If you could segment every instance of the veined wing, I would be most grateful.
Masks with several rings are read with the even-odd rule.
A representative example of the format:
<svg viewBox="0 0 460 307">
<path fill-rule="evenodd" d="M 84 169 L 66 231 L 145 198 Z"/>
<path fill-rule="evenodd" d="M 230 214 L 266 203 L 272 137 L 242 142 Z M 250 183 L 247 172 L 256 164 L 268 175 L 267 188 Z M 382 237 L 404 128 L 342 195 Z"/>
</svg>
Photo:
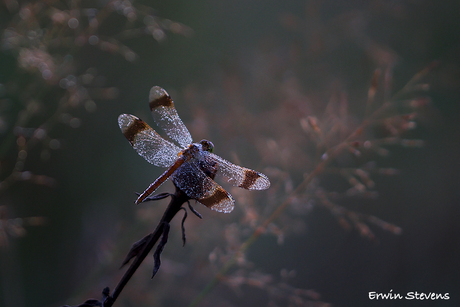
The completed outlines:
<svg viewBox="0 0 460 307">
<path fill-rule="evenodd" d="M 164 139 L 146 123 L 133 115 L 123 114 L 118 117 L 118 123 L 125 137 L 126 137 L 138 154 L 154 165 L 162 167 L 167 167 L 173 164 L 177 160 L 177 155 L 181 150 L 179 147 Z"/>
<path fill-rule="evenodd" d="M 193 159 L 183 163 L 171 177 L 176 186 L 184 192 L 189 197 L 196 200 L 211 209 L 219 212 L 230 213 L 234 207 L 234 200 L 231 195 L 206 174 L 199 165 L 198 160 Z M 204 171 L 212 173 L 212 170 L 207 169 Z"/>
<path fill-rule="evenodd" d="M 179 117 L 175 108 L 172 100 L 168 93 L 162 88 L 154 85 L 150 91 L 149 100 L 149 104 L 152 115 L 157 125 L 162 128 L 169 138 L 175 141 L 183 148 L 187 147 L 188 145 L 192 143 L 192 138 L 188 130 Z"/>
<path fill-rule="evenodd" d="M 243 167 L 234 164 L 214 154 L 205 151 L 202 158 L 209 164 L 216 165 L 217 170 L 217 174 L 223 175 L 232 185 L 240 187 L 245 189 L 252 190 L 262 190 L 266 189 L 270 187 L 270 182 L 267 176 L 263 174 L 253 170 Z"/>
</svg>

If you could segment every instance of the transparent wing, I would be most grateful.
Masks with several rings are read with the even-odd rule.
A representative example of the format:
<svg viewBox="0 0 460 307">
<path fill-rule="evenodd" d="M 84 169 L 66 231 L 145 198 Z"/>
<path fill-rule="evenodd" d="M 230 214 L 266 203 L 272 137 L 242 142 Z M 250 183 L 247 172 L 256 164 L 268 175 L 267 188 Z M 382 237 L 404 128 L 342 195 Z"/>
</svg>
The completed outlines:
<svg viewBox="0 0 460 307">
<path fill-rule="evenodd" d="M 216 165 L 217 170 L 217 174 L 223 175 L 232 185 L 240 187 L 245 189 L 252 190 L 262 190 L 266 189 L 270 187 L 270 182 L 267 176 L 263 174 L 253 170 L 233 164 L 230 162 L 214 154 L 207 152 L 203 152 L 202 158 L 206 163 Z"/>
<path fill-rule="evenodd" d="M 234 200 L 230 194 L 226 191 L 212 179 L 209 176 L 212 166 L 202 166 L 197 160 L 193 159 L 186 162 L 176 170 L 176 171 L 171 177 L 176 186 L 184 192 L 189 197 L 198 201 L 209 208 L 216 211 L 221 212 L 228 213 L 232 211 L 234 207 Z"/>
<path fill-rule="evenodd" d="M 192 138 L 188 130 L 179 117 L 175 108 L 172 100 L 168 93 L 162 88 L 154 85 L 150 91 L 149 99 L 150 103 L 149 104 L 152 115 L 157 125 L 162 128 L 169 138 L 175 141 L 183 148 L 187 147 L 188 145 L 192 143 Z"/>
<path fill-rule="evenodd" d="M 149 162 L 160 167 L 167 167 L 173 164 L 177 160 L 177 155 L 181 150 L 179 147 L 164 139 L 147 124 L 140 119 L 132 115 L 123 114 L 118 117 L 118 123 L 123 133 L 137 153 Z"/>
</svg>

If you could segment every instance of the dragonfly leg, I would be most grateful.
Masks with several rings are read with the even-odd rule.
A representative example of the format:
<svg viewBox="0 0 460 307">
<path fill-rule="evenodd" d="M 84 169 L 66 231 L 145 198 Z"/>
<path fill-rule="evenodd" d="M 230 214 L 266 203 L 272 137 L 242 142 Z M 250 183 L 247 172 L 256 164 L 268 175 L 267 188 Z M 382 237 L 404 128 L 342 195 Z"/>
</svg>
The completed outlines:
<svg viewBox="0 0 460 307">
<path fill-rule="evenodd" d="M 142 200 L 142 202 L 153 201 L 160 200 L 168 197 L 173 195 L 174 194 L 164 192 L 166 193 L 162 193 L 154 195 L 147 197 L 146 198 Z M 140 196 L 141 195 L 140 193 L 136 193 L 136 195 Z"/>
<path fill-rule="evenodd" d="M 185 246 L 186 240 L 185 232 L 184 223 L 187 217 L 187 212 L 185 208 L 183 207 L 179 208 L 184 210 L 184 214 L 181 224 L 181 228 L 182 236 L 183 246 Z"/>
<path fill-rule="evenodd" d="M 189 208 L 192 212 L 193 213 L 198 217 L 201 219 L 202 219 L 202 218 L 201 214 L 194 209 L 191 205 L 189 201 L 186 202 L 188 202 L 188 206 Z"/>
<path fill-rule="evenodd" d="M 163 222 L 163 229 L 162 236 L 155 251 L 153 256 L 154 258 L 154 267 L 151 279 L 152 278 L 154 277 L 161 265 L 160 256 L 167 242 L 169 233 L 170 226 L 168 222 Z"/>
</svg>

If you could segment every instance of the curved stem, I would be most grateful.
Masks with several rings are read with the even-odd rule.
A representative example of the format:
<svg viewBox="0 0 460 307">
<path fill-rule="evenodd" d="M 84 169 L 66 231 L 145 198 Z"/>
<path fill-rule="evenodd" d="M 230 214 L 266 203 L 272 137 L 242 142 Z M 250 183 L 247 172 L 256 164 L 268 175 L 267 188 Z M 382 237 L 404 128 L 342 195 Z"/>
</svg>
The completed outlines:
<svg viewBox="0 0 460 307">
<path fill-rule="evenodd" d="M 141 252 L 137 255 L 128 269 L 116 287 L 111 295 L 106 295 L 102 305 L 104 307 L 111 307 L 124 288 L 148 254 L 153 247 L 157 242 L 163 233 L 165 225 L 170 223 L 170 222 L 181 208 L 184 203 L 190 199 L 183 192 L 176 188 L 176 193 L 171 195 L 171 200 L 160 221 L 154 231 L 148 236 L 147 241 Z"/>
</svg>

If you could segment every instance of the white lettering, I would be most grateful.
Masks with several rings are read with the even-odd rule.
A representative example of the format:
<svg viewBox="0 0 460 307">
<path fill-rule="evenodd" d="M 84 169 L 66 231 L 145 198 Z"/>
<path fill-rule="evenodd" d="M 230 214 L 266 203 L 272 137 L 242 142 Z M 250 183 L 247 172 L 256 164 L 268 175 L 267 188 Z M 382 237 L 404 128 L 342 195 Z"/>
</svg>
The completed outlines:
<svg viewBox="0 0 460 307">
<path fill-rule="evenodd" d="M 440 299 L 445 300 L 450 300 L 449 293 L 443 293 L 445 294 L 439 293 L 434 293 L 430 292 L 426 293 L 420 293 L 416 291 L 414 292 L 407 292 L 404 298 L 407 300 L 436 300 Z"/>
<path fill-rule="evenodd" d="M 450 293 L 436 293 L 430 292 L 424 293 L 415 291 L 407 292 L 405 296 L 404 296 L 399 293 L 393 293 L 392 289 L 387 293 L 378 293 L 374 291 L 368 292 L 368 296 L 370 300 L 399 300 L 403 299 L 410 300 L 450 300 Z"/>
<path fill-rule="evenodd" d="M 413 292 L 409 292 L 407 293 L 405 298 L 409 300 L 415 299 L 414 298 L 414 293 Z"/>
<path fill-rule="evenodd" d="M 393 290 L 391 289 L 389 293 L 383 293 L 369 292 L 369 299 L 374 300 L 374 299 L 378 300 L 380 299 L 384 300 L 391 299 L 403 299 L 403 297 L 401 294 L 397 293 L 392 293 Z"/>
</svg>

